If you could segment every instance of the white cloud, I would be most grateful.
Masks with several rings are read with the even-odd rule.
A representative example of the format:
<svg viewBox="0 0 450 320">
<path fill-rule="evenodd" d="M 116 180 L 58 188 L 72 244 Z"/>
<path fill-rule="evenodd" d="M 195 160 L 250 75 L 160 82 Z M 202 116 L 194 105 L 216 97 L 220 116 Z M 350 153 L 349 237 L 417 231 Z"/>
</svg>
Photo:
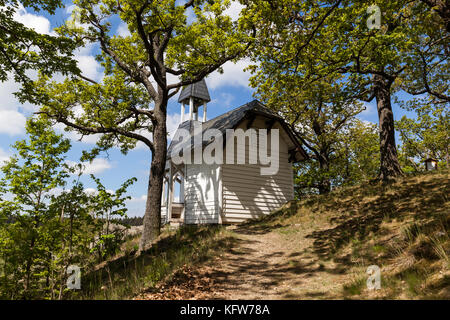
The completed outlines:
<svg viewBox="0 0 450 320">
<path fill-rule="evenodd" d="M 238 17 L 239 18 L 240 11 L 245 7 L 242 5 L 237 1 L 231 1 L 231 3 L 229 7 L 224 11 L 224 15 L 228 15 L 233 21 L 237 21 Z M 191 24 L 197 20 L 197 16 L 196 16 L 194 11 L 191 7 L 186 10 L 185 14 L 187 18 L 187 24 Z M 207 15 L 211 17 L 211 13 Z M 177 4 L 181 6 L 181 3 Z M 182 2 L 185 3 L 186 1 Z"/>
<path fill-rule="evenodd" d="M 96 158 L 91 162 L 82 162 L 84 169 L 82 173 L 86 175 L 91 174 L 98 174 L 103 172 L 113 167 L 112 165 L 107 159 L 103 158 Z M 74 166 L 79 164 L 79 163 L 72 161 L 68 160 L 67 162 L 70 166 Z"/>
<path fill-rule="evenodd" d="M 224 14 L 230 16 L 233 21 L 237 21 L 239 17 L 241 11 L 244 7 L 243 5 L 236 1 L 232 1 L 230 7 L 225 10 Z"/>
<path fill-rule="evenodd" d="M 96 144 L 101 135 L 99 134 L 95 134 L 82 136 L 82 135 L 75 131 L 65 131 L 66 126 L 65 125 L 61 123 L 57 123 L 54 127 L 56 131 L 56 132 L 61 133 L 67 138 L 75 142 L 80 142 L 88 144 Z"/>
<path fill-rule="evenodd" d="M 26 113 L 36 111 L 37 106 L 28 103 L 21 104 L 13 93 L 20 91 L 21 85 L 14 81 L 12 74 L 8 74 L 8 80 L 0 84 L 0 133 L 7 134 L 10 136 L 19 135 L 25 133 Z M 35 76 L 36 72 L 27 72 L 27 75 L 32 78 Z"/>
<path fill-rule="evenodd" d="M 167 131 L 169 135 L 169 139 L 173 138 L 174 135 L 179 126 L 181 119 L 181 114 L 179 113 L 175 113 L 177 114 L 168 114 L 166 123 L 167 125 Z M 184 116 L 184 120 L 188 120 L 189 118 L 189 113 L 186 113 Z"/>
<path fill-rule="evenodd" d="M 97 190 L 93 188 L 85 188 L 84 191 L 87 194 L 96 195 L 98 194 L 98 190 Z"/>
<path fill-rule="evenodd" d="M 377 125 L 377 123 L 371 121 L 365 120 L 361 120 L 364 125 L 369 126 Z"/>
<path fill-rule="evenodd" d="M 212 89 L 216 89 L 220 87 L 227 86 L 242 87 L 249 88 L 249 84 L 250 72 L 243 70 L 250 65 L 250 61 L 247 59 L 243 59 L 236 63 L 228 62 L 224 64 L 223 69 L 223 75 L 216 71 L 209 75 L 207 79 L 208 87 Z"/>
<path fill-rule="evenodd" d="M 74 53 L 74 59 L 78 62 L 78 66 L 84 76 L 96 81 L 100 81 L 103 75 L 102 68 L 99 62 L 96 61 L 93 52 L 96 46 L 92 43 L 87 43 L 84 47 L 78 48 Z M 79 24 L 79 11 L 74 9 L 78 7 L 75 5 L 71 5 L 66 7 L 65 12 L 70 15 L 66 22 L 69 26 L 72 25 L 86 29 L 90 26 L 87 24 Z M 98 10 L 97 5 L 93 10 Z"/>
<path fill-rule="evenodd" d="M 10 79 L 0 84 L 0 94 L 1 98 L 0 103 L 0 110 L 17 110 L 16 106 L 18 105 L 18 101 L 17 98 L 12 94 L 20 89 L 20 84 L 16 83 L 12 78 L 11 80 L 11 74 L 8 74 L 8 78 Z"/>
<path fill-rule="evenodd" d="M 32 14 L 27 12 L 27 10 L 20 4 L 18 10 L 14 13 L 13 17 L 16 21 L 21 23 L 27 27 L 33 29 L 37 32 L 43 34 L 48 34 L 46 35 L 53 34 L 51 27 L 50 21 L 46 18 L 42 16 Z"/>
<path fill-rule="evenodd" d="M 67 6 L 65 12 L 70 15 L 69 16 L 66 21 L 66 24 L 70 27 L 80 27 L 86 30 L 87 29 L 89 28 L 89 24 L 84 23 L 80 23 L 80 19 L 81 17 L 80 12 L 81 10 L 77 5 L 73 4 L 69 6 Z M 97 14 L 101 14 L 99 11 L 99 6 L 97 5 L 95 6 L 94 7 L 94 12 Z"/>
<path fill-rule="evenodd" d="M 73 10 L 77 7 L 75 6 L 77 5 L 74 4 L 70 5 L 65 8 L 65 12 L 68 14 L 72 14 Z"/>
<path fill-rule="evenodd" d="M 212 104 L 220 104 L 221 106 L 225 105 L 226 106 L 230 106 L 234 99 L 234 95 L 230 94 L 231 93 L 222 92 L 221 94 L 220 92 L 220 97 L 214 99 L 209 103 Z"/>
<path fill-rule="evenodd" d="M 197 17 L 195 13 L 192 8 L 188 8 L 185 13 L 186 14 L 187 24 L 189 25 L 193 23 L 197 20 Z"/>
<path fill-rule="evenodd" d="M 103 71 L 101 66 L 99 62 L 95 60 L 93 53 L 96 47 L 96 45 L 92 43 L 88 43 L 83 47 L 78 48 L 74 53 L 74 59 L 78 62 L 78 66 L 84 76 L 85 76 L 96 81 L 100 81 L 103 76 Z"/>
<path fill-rule="evenodd" d="M 153 141 L 152 134 L 149 130 L 145 129 L 142 129 L 134 132 L 145 137 L 151 141 Z M 148 149 L 147 145 L 146 145 L 142 142 L 141 141 L 137 141 L 137 143 L 135 149 Z"/>
<path fill-rule="evenodd" d="M 98 174 L 105 171 L 113 167 L 112 166 L 112 165 L 107 159 L 103 158 L 95 158 L 93 161 L 85 164 L 85 174 Z"/>
<path fill-rule="evenodd" d="M 173 75 L 169 73 L 167 75 L 167 82 L 169 85 L 178 83 L 182 80 L 177 76 Z M 151 82 L 155 85 L 156 85 L 156 80 L 155 82 L 152 78 Z"/>
<path fill-rule="evenodd" d="M 91 188 L 85 188 L 84 191 L 86 194 L 91 195 L 98 195 L 98 193 L 99 193 L 97 189 Z M 110 194 L 114 194 L 115 192 L 113 190 L 107 189 L 106 192 Z"/>
<path fill-rule="evenodd" d="M 29 103 L 20 104 L 14 93 L 19 91 L 22 85 L 14 81 L 12 73 L 8 73 L 8 80 L 4 82 L 0 83 L 0 98 L 1 96 L 0 105 L 0 110 L 18 110 L 19 107 L 27 111 L 36 111 L 35 106 Z M 27 72 L 26 71 L 26 75 L 32 79 L 35 79 L 37 75 L 36 71 L 31 70 Z"/>
<path fill-rule="evenodd" d="M 25 132 L 26 117 L 21 113 L 16 110 L 0 110 L 0 133 L 4 133 L 10 135 L 10 136 L 22 134 Z"/>
<path fill-rule="evenodd" d="M 74 58 L 77 60 L 79 69 L 80 69 L 83 75 L 87 77 L 96 81 L 100 80 L 102 76 L 102 70 L 101 66 L 99 62 L 95 60 L 94 56 L 90 55 L 75 54 Z"/>
<path fill-rule="evenodd" d="M 139 196 L 141 197 L 130 197 L 132 198 L 128 201 L 130 202 L 145 202 L 147 200 L 147 196 L 145 194 L 143 195 Z"/>
<path fill-rule="evenodd" d="M 118 27 L 116 32 L 118 36 L 125 37 L 130 36 L 131 34 L 128 28 L 127 24 L 122 22 Z"/>
<path fill-rule="evenodd" d="M 26 113 L 36 111 L 38 107 L 29 103 L 21 104 L 13 93 L 20 91 L 21 84 L 15 82 L 11 74 L 9 80 L 4 82 L 0 86 L 0 97 L 2 97 L 0 104 L 0 133 L 5 133 L 11 136 L 25 133 Z M 75 58 L 78 62 L 80 68 L 86 76 L 98 81 L 102 76 L 102 72 L 100 64 L 96 61 L 92 55 L 93 46 L 90 45 L 75 52 Z M 28 27 L 33 29 L 37 32 L 44 34 L 54 34 L 49 20 L 43 16 L 28 13 L 24 7 L 20 6 L 14 15 L 14 19 Z M 30 78 L 35 79 L 38 72 L 30 70 L 26 73 Z M 54 81 L 62 80 L 63 76 L 55 73 Z M 85 139 L 95 143 L 97 137 L 90 137 Z M 73 133 L 71 138 L 74 140 L 81 137 Z M 70 7 L 65 10 L 70 13 L 73 8 Z"/>
<path fill-rule="evenodd" d="M 72 141 L 81 142 L 89 144 L 96 144 L 98 140 L 102 135 L 100 134 L 81 135 L 81 134 L 74 130 L 70 131 L 65 131 L 66 125 L 65 125 L 61 123 L 57 123 L 54 127 L 56 131 L 62 133 L 64 136 Z M 73 110 L 75 118 L 76 117 L 81 117 L 84 113 L 83 109 L 80 105 L 76 105 Z"/>
<path fill-rule="evenodd" d="M 175 135 L 176 130 L 177 130 L 181 120 L 181 116 L 179 112 L 174 114 L 167 114 L 166 123 L 167 127 L 168 139 L 168 143 L 170 143 L 170 139 Z M 152 133 L 147 130 L 142 130 L 138 132 L 138 133 L 146 137 L 151 141 L 152 141 Z M 138 142 L 135 149 L 146 149 L 148 148 L 143 142 L 139 141 Z M 187 112 L 184 117 L 184 121 L 188 119 L 189 115 Z"/>
<path fill-rule="evenodd" d="M 363 102 L 363 104 L 365 108 L 359 115 L 362 116 L 367 116 L 372 115 L 376 113 L 376 105 L 372 104 L 374 103 Z"/>
</svg>

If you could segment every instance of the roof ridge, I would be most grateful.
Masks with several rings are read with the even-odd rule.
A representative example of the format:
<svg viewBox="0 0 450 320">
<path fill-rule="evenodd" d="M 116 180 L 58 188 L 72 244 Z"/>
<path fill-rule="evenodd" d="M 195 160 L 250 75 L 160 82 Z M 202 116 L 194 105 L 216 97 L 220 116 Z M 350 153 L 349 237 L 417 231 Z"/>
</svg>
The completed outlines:
<svg viewBox="0 0 450 320">
<path fill-rule="evenodd" d="M 183 88 L 178 99 L 179 104 L 180 103 L 185 103 L 191 98 L 206 102 L 210 102 L 211 100 L 208 88 L 206 84 L 205 79 L 203 79 L 199 81 L 188 85 Z"/>
</svg>

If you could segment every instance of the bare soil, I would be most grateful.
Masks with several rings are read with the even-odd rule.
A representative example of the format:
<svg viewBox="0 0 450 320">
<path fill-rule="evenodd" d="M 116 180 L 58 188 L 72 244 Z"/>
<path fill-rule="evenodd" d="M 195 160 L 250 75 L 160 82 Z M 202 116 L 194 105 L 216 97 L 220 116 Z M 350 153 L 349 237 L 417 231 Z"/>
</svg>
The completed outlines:
<svg viewBox="0 0 450 320">
<path fill-rule="evenodd" d="M 450 181 L 448 171 L 440 174 L 429 174 L 400 180 L 390 185 L 368 185 L 338 190 L 327 196 L 319 196 L 292 202 L 270 215 L 258 220 L 235 226 L 229 226 L 223 236 L 227 239 L 219 251 L 202 261 L 185 265 L 154 286 L 140 293 L 135 299 L 343 299 L 349 298 L 366 299 L 450 299 L 450 197 Z M 380 266 L 382 286 L 380 290 L 367 290 L 367 268 L 371 265 Z"/>
<path fill-rule="evenodd" d="M 235 239 L 235 245 L 227 250 L 222 254 L 196 267 L 190 267 L 186 266 L 177 271 L 168 281 L 161 283 L 155 288 L 141 294 L 136 299 L 274 299 L 329 299 L 338 298 L 342 285 L 347 279 L 343 270 L 330 266 L 326 266 L 310 253 L 307 248 L 312 244 L 311 239 L 304 238 L 301 242 L 294 242 L 288 237 L 275 231 L 260 230 L 247 225 L 236 227 L 229 227 Z"/>
</svg>

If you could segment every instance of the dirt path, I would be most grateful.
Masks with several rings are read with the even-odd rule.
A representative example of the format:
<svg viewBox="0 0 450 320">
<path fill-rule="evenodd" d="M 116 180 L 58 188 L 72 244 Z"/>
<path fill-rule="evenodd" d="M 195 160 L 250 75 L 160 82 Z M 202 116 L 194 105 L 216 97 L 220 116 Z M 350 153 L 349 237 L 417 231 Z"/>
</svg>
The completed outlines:
<svg viewBox="0 0 450 320">
<path fill-rule="evenodd" d="M 311 240 L 298 234 L 298 229 L 280 229 L 274 230 L 251 228 L 241 226 L 230 228 L 236 240 L 234 246 L 221 255 L 208 262 L 196 267 L 186 267 L 179 271 L 167 282 L 159 286 L 151 292 L 144 292 L 138 299 L 302 299 L 311 299 L 338 298 L 343 283 L 346 278 L 344 270 L 338 268 L 330 262 L 321 262 L 311 250 Z M 296 232 L 295 237 L 290 237 L 290 232 Z"/>
<path fill-rule="evenodd" d="M 340 299 L 347 298 L 370 299 L 448 299 L 450 275 L 448 265 L 449 231 L 448 199 L 449 173 L 426 175 L 402 179 L 393 184 L 371 184 L 339 190 L 327 196 L 312 197 L 300 202 L 293 202 L 263 219 L 228 228 L 229 232 L 222 230 L 217 239 L 211 237 L 210 247 L 197 261 L 206 255 L 209 259 L 202 263 L 195 263 L 178 271 L 163 283 L 140 295 L 138 299 Z M 383 278 L 381 290 L 367 290 L 367 268 L 370 264 L 380 266 Z"/>
</svg>

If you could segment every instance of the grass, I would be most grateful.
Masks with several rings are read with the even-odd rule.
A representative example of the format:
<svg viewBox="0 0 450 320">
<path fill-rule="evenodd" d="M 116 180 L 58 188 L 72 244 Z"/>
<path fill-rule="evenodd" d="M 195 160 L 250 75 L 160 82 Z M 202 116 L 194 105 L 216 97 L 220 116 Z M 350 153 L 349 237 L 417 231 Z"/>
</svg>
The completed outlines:
<svg viewBox="0 0 450 320">
<path fill-rule="evenodd" d="M 310 297 L 320 297 L 322 293 L 333 292 L 333 299 L 450 299 L 450 180 L 448 171 L 443 171 L 402 178 L 390 184 L 369 183 L 359 186 L 338 189 L 327 195 L 309 197 L 301 201 L 293 201 L 270 215 L 242 224 L 239 228 L 256 237 L 266 234 L 275 234 L 287 244 L 298 246 L 295 258 L 286 259 L 286 268 L 305 282 L 316 278 L 315 282 L 309 282 Z M 123 254 L 112 261 L 101 266 L 94 272 L 83 277 L 82 291 L 75 294 L 72 298 L 91 299 L 122 299 L 131 298 L 144 291 L 154 290 L 158 283 L 170 280 L 174 273 L 185 266 L 199 266 L 223 253 L 227 249 L 239 250 L 235 234 L 221 226 L 184 227 L 177 231 L 166 230 L 152 248 L 137 258 L 134 254 L 138 239 L 131 239 L 124 247 Z M 381 290 L 367 290 L 366 280 L 368 276 L 366 272 L 369 265 L 378 265 L 381 269 Z M 305 297 L 305 292 L 292 285 L 291 298 Z M 305 261 L 310 261 L 311 268 L 304 265 Z"/>
<path fill-rule="evenodd" d="M 78 292 L 73 292 L 72 299 L 127 299 L 132 298 L 144 290 L 152 290 L 158 282 L 169 279 L 174 272 L 184 266 L 203 262 L 226 249 L 233 243 L 233 237 L 221 226 L 210 226 L 196 227 L 192 226 L 178 229 L 177 231 L 165 229 L 157 242 L 147 251 L 138 256 L 135 253 L 138 238 L 131 239 L 124 245 L 124 253 L 101 265 L 93 273 L 82 275 L 82 289 Z"/>
<path fill-rule="evenodd" d="M 303 242 L 308 240 L 312 242 L 310 249 L 318 261 L 331 261 L 345 270 L 346 283 L 341 287 L 342 298 L 434 299 L 450 299 L 450 264 L 449 260 L 450 252 L 450 188 L 449 171 L 442 171 L 401 178 L 390 184 L 375 183 L 335 190 L 328 195 L 312 196 L 301 201 L 292 202 L 271 215 L 253 221 L 248 225 L 260 230 L 275 231 L 293 241 Z M 366 267 L 373 264 L 380 266 L 382 275 L 382 290 L 369 291 L 366 287 Z"/>
<path fill-rule="evenodd" d="M 349 283 L 344 285 L 343 287 L 344 295 L 347 296 L 360 295 L 366 286 L 366 278 L 364 277 L 358 277 L 360 278 L 356 279 Z"/>
</svg>

